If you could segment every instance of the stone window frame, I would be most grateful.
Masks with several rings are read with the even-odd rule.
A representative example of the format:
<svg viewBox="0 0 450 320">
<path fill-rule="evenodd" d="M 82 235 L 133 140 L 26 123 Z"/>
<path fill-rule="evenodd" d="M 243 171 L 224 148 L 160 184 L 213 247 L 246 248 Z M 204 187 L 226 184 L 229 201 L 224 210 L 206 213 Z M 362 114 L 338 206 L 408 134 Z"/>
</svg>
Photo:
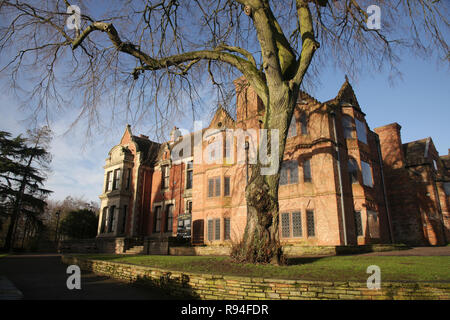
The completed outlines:
<svg viewBox="0 0 450 320">
<path fill-rule="evenodd" d="M 351 115 L 343 113 L 341 120 L 342 121 L 343 133 L 344 139 L 354 139 L 355 137 L 355 130 L 354 119 Z"/>
<path fill-rule="evenodd" d="M 367 187 L 373 188 L 374 186 L 374 181 L 373 168 L 371 164 L 372 163 L 366 162 L 368 161 L 361 160 L 361 169 L 363 185 Z M 367 181 L 369 178 L 367 175 L 368 174 L 370 174 L 370 180 L 371 181 Z M 370 184 L 366 184 L 369 182 L 371 183 Z M 365 170 L 367 169 L 368 171 Z"/>
<path fill-rule="evenodd" d="M 112 190 L 120 190 L 121 180 L 121 168 L 117 168 L 113 170 L 113 179 Z"/>
<path fill-rule="evenodd" d="M 306 183 L 312 183 L 312 169 L 311 162 L 312 158 L 310 157 L 305 159 L 304 159 L 302 163 L 303 175 L 303 181 Z M 307 170 L 305 169 L 308 168 Z"/>
<path fill-rule="evenodd" d="M 231 217 L 224 217 L 223 220 L 224 220 L 223 227 L 224 240 L 231 240 Z"/>
<path fill-rule="evenodd" d="M 225 197 L 230 197 L 231 195 L 231 176 L 224 176 L 223 182 L 224 184 L 223 188 L 223 192 Z M 226 182 L 228 179 L 228 187 L 227 189 L 227 184 Z"/>
<path fill-rule="evenodd" d="M 315 238 L 316 236 L 316 217 L 315 213 L 313 209 L 308 209 L 305 211 L 306 221 L 306 234 L 307 238 Z M 310 218 L 312 215 L 312 220 Z M 312 221 L 312 225 L 311 224 Z"/>
<path fill-rule="evenodd" d="M 366 122 L 357 118 L 355 118 L 355 125 L 356 133 L 358 141 L 359 141 L 365 144 L 368 144 L 368 130 Z M 360 131 L 363 130 L 364 130 L 364 132 Z"/>
<path fill-rule="evenodd" d="M 287 138 L 291 138 L 296 136 L 298 135 L 297 128 L 297 121 L 295 115 L 296 114 L 293 114 L 291 120 L 290 124 L 288 128 Z"/>
<path fill-rule="evenodd" d="M 357 237 L 363 237 L 365 232 L 364 233 L 364 229 L 362 217 L 362 211 L 360 210 L 355 210 L 354 213 L 355 231 L 356 238 Z"/>
<path fill-rule="evenodd" d="M 221 196 L 221 180 L 222 182 L 221 176 L 212 176 L 207 178 L 207 198 L 216 198 Z M 210 181 L 212 181 L 212 188 L 210 188 Z"/>
<path fill-rule="evenodd" d="M 359 179 L 358 174 L 359 168 L 358 161 L 355 159 L 350 157 L 348 160 L 348 166 L 347 168 L 349 176 L 349 180 L 351 184 L 355 184 L 359 183 Z M 355 169 L 353 170 L 350 169 Z"/>
<path fill-rule="evenodd" d="M 111 191 L 112 191 L 113 183 L 113 170 L 108 170 L 106 174 L 105 189 L 105 193 Z"/>
<path fill-rule="evenodd" d="M 129 190 L 131 186 L 132 172 L 132 168 L 128 167 L 127 169 L 126 167 L 127 173 L 127 178 L 126 183 L 125 190 Z"/>
<path fill-rule="evenodd" d="M 294 210 L 284 211 L 280 213 L 280 229 L 279 231 L 282 239 L 295 239 L 304 238 L 303 226 L 302 215 L 301 210 L 297 209 Z M 296 231 L 300 231 L 298 235 L 294 235 L 295 232 L 294 227 L 294 214 L 298 214 L 299 218 L 299 223 L 300 229 Z M 285 216 L 287 219 L 283 220 Z M 286 227 L 286 223 L 287 221 L 287 225 Z"/>
<path fill-rule="evenodd" d="M 161 233 L 161 226 L 163 207 L 163 202 L 153 203 L 153 211 L 152 209 L 153 215 L 153 224 L 152 233 Z M 159 218 L 158 220 L 157 212 L 156 208 L 160 208 L 160 213 Z M 159 230 L 157 230 L 157 222 L 159 219 Z"/>
<path fill-rule="evenodd" d="M 380 237 L 380 221 L 379 212 L 374 210 L 366 209 L 366 224 L 368 231 L 369 229 L 369 234 L 370 238 L 375 239 L 379 239 Z M 377 223 L 377 227 L 376 234 L 372 234 L 372 225 L 371 227 L 369 216 L 375 216 L 375 222 Z"/>
<path fill-rule="evenodd" d="M 300 117 L 300 133 L 303 135 L 308 135 L 309 133 L 308 127 L 309 121 L 307 114 L 304 112 L 303 111 Z"/>
<path fill-rule="evenodd" d="M 194 164 L 193 157 L 190 157 L 186 159 L 183 161 L 185 164 L 185 182 L 184 189 L 187 190 L 192 190 L 193 188 L 193 184 L 194 168 Z M 191 188 L 187 188 L 188 184 L 188 172 L 192 172 Z M 192 167 L 190 168 L 188 167 L 190 162 L 191 164 L 192 162 Z"/>
<path fill-rule="evenodd" d="M 171 166 L 168 164 L 163 164 L 160 166 L 161 172 L 161 190 L 168 190 L 170 185 L 170 170 Z M 167 183 L 166 181 L 167 179 Z"/>
<path fill-rule="evenodd" d="M 295 160 L 287 160 L 283 161 L 281 165 L 280 176 L 279 185 L 281 186 L 294 184 L 298 184 L 299 180 L 298 175 L 298 161 L 294 159 Z M 286 181 L 285 184 L 283 179 L 282 181 L 282 175 L 286 175 Z M 293 178 L 295 175 L 295 179 Z"/>
</svg>

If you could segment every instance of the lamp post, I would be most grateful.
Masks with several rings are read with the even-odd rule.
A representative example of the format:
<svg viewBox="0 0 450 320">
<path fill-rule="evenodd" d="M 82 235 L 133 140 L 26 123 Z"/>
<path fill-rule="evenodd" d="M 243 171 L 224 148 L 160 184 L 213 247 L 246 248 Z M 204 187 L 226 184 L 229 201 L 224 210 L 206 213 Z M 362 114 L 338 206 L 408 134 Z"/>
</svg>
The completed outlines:
<svg viewBox="0 0 450 320">
<path fill-rule="evenodd" d="M 57 221 L 55 235 L 55 243 L 57 243 L 58 237 L 58 233 L 59 223 L 60 213 L 61 213 L 59 209 L 57 212 L 56 210 L 55 216 L 56 214 Z"/>
</svg>

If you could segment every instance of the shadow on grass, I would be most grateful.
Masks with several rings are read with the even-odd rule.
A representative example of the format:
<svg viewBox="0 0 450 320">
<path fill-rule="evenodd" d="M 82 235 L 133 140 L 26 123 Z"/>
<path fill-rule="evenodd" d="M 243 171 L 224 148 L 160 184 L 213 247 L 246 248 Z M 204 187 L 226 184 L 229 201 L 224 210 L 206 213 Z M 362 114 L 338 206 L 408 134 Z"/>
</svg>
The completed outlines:
<svg viewBox="0 0 450 320">
<path fill-rule="evenodd" d="M 200 296 L 195 291 L 189 283 L 191 278 L 186 274 L 182 274 L 178 277 L 173 277 L 171 272 L 166 272 L 158 277 L 144 276 L 137 276 L 135 280 L 127 281 L 113 274 L 107 275 L 100 275 L 94 271 L 94 262 L 90 260 L 84 260 L 82 269 L 95 273 L 98 276 L 92 281 L 99 281 L 99 277 L 104 279 L 113 278 L 118 280 L 125 281 L 134 286 L 146 288 L 157 289 L 164 295 L 183 300 L 186 299 L 200 299 Z M 108 256 L 101 260 L 115 261 L 114 257 Z"/>
<path fill-rule="evenodd" d="M 321 259 L 326 258 L 325 256 L 323 257 L 297 257 L 287 258 L 287 262 L 286 265 L 290 266 L 297 265 L 301 265 L 313 263 Z"/>
</svg>

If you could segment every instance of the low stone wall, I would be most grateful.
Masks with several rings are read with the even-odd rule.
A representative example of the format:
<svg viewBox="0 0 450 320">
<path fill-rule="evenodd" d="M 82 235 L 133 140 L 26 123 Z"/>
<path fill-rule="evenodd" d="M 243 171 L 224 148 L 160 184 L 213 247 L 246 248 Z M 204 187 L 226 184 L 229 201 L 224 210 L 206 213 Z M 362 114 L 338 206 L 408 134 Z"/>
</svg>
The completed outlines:
<svg viewBox="0 0 450 320">
<path fill-rule="evenodd" d="M 244 299 L 257 300 L 280 299 L 345 299 L 384 300 L 388 299 L 415 300 L 419 299 L 450 300 L 450 283 L 416 283 L 382 282 L 381 290 L 371 290 L 367 288 L 366 283 L 354 282 L 336 282 L 272 279 L 216 275 L 180 272 L 113 262 L 97 260 L 90 260 L 64 255 L 62 259 L 63 263 L 77 265 L 83 270 L 87 270 L 101 275 L 105 275 L 120 280 L 160 288 L 174 296 L 201 299 Z"/>
<path fill-rule="evenodd" d="M 169 247 L 169 255 L 188 256 L 201 256 L 210 255 L 229 256 L 231 252 L 231 246 L 201 246 L 183 247 Z"/>
</svg>

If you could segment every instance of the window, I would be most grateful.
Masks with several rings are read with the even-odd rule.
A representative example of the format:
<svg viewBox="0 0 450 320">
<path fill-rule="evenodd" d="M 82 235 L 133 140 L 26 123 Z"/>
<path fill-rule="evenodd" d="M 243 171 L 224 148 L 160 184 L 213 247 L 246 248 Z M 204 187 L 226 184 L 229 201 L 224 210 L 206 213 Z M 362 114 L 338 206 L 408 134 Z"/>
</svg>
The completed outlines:
<svg viewBox="0 0 450 320">
<path fill-rule="evenodd" d="M 438 170 L 437 163 L 435 159 L 433 159 L 433 165 L 435 170 L 437 171 Z"/>
<path fill-rule="evenodd" d="M 367 139 L 366 124 L 363 122 L 357 119 L 355 119 L 357 135 L 358 136 L 358 140 L 366 144 L 367 144 Z"/>
<path fill-rule="evenodd" d="M 353 138 L 353 128 L 352 119 L 350 116 L 344 115 L 342 119 L 344 132 L 344 138 Z"/>
<path fill-rule="evenodd" d="M 355 223 L 356 235 L 359 236 L 363 236 L 363 228 L 362 224 L 361 213 L 360 211 L 355 211 L 357 212 L 354 212 Z"/>
<path fill-rule="evenodd" d="M 302 237 L 302 230 L 301 213 L 299 212 L 293 212 L 292 215 L 292 225 L 293 237 Z"/>
<path fill-rule="evenodd" d="M 122 216 L 121 217 L 121 221 L 120 225 L 119 234 L 124 234 L 125 232 L 126 221 L 127 215 L 127 205 L 124 205 L 123 210 Z"/>
<path fill-rule="evenodd" d="M 214 219 L 215 231 L 215 240 L 220 240 L 220 219 Z"/>
<path fill-rule="evenodd" d="M 192 213 L 192 201 L 188 201 L 187 200 L 186 205 L 185 213 L 190 214 Z"/>
<path fill-rule="evenodd" d="M 226 176 L 225 178 L 224 176 L 224 196 L 230 196 L 230 177 Z"/>
<path fill-rule="evenodd" d="M 193 175 L 193 161 L 189 161 L 187 164 L 187 176 L 186 185 L 186 189 L 192 189 Z"/>
<path fill-rule="evenodd" d="M 120 169 L 116 169 L 115 171 L 114 169 L 114 177 L 113 186 L 113 190 L 115 190 L 119 189 L 119 185 L 120 177 L 121 170 Z"/>
<path fill-rule="evenodd" d="M 379 238 L 379 224 L 378 213 L 374 211 L 368 210 L 367 211 L 367 220 L 369 232 L 371 238 Z"/>
<path fill-rule="evenodd" d="M 367 163 L 363 161 L 361 161 L 361 165 L 363 178 L 363 184 L 370 187 L 374 187 L 373 186 L 372 170 L 370 164 Z"/>
<path fill-rule="evenodd" d="M 303 168 L 304 182 L 310 182 L 312 181 L 311 168 L 310 159 L 308 159 L 303 162 Z"/>
<path fill-rule="evenodd" d="M 105 228 L 106 222 L 108 211 L 108 207 L 104 207 L 102 213 L 102 219 L 101 224 L 100 233 L 105 233 Z"/>
<path fill-rule="evenodd" d="M 444 182 L 444 186 L 445 194 L 448 196 L 450 196 L 450 182 Z"/>
<path fill-rule="evenodd" d="M 221 181 L 220 177 L 216 177 L 214 178 L 209 178 L 208 181 L 208 197 L 215 197 L 220 196 L 221 188 Z"/>
<path fill-rule="evenodd" d="M 208 179 L 208 197 L 213 197 L 214 195 L 214 179 Z"/>
<path fill-rule="evenodd" d="M 301 116 L 300 120 L 301 128 L 301 134 L 303 135 L 307 135 L 308 133 L 308 119 L 306 114 L 304 112 Z"/>
<path fill-rule="evenodd" d="M 292 117 L 290 125 L 288 131 L 288 133 L 287 138 L 292 137 L 297 135 L 296 122 L 296 120 L 295 115 L 292 115 Z"/>
<path fill-rule="evenodd" d="M 289 213 L 282 213 L 281 216 L 281 225 L 282 237 L 286 238 L 289 237 L 290 237 L 290 222 Z"/>
<path fill-rule="evenodd" d="M 356 161 L 356 160 L 351 158 L 350 160 L 349 158 L 348 166 L 349 178 L 351 183 L 358 183 L 357 173 L 358 169 L 358 165 Z"/>
<path fill-rule="evenodd" d="M 172 204 L 168 204 L 166 210 L 166 227 L 165 225 L 166 232 L 169 232 L 173 230 L 173 206 Z"/>
<path fill-rule="evenodd" d="M 213 225 L 214 221 L 211 219 L 209 220 L 208 221 L 208 240 L 211 241 L 213 240 Z"/>
<path fill-rule="evenodd" d="M 231 147 L 232 146 L 229 142 L 228 144 L 226 140 L 225 142 L 225 158 L 230 159 L 232 155 L 231 154 L 231 150 L 232 152 Z"/>
<path fill-rule="evenodd" d="M 115 220 L 115 206 L 111 206 L 109 212 L 107 226 L 107 231 L 108 233 L 113 232 L 113 227 Z"/>
<path fill-rule="evenodd" d="M 298 162 L 295 160 L 291 161 L 286 161 L 282 163 L 280 175 L 280 185 L 282 185 L 298 183 Z"/>
<path fill-rule="evenodd" d="M 162 177 L 161 188 L 164 189 L 169 187 L 169 166 L 167 165 L 165 165 L 161 167 L 162 173 Z"/>
<path fill-rule="evenodd" d="M 230 240 L 231 228 L 231 222 L 230 218 L 224 218 L 224 240 Z"/>
<path fill-rule="evenodd" d="M 106 183 L 105 192 L 112 190 L 112 185 L 113 181 L 112 180 L 112 171 L 110 171 L 108 172 L 107 173 Z"/>
<path fill-rule="evenodd" d="M 154 232 L 160 232 L 161 228 L 161 206 L 157 206 L 156 208 L 155 206 L 155 217 Z"/>
<path fill-rule="evenodd" d="M 307 226 L 307 236 L 310 237 L 314 237 L 315 235 L 315 226 L 314 217 L 314 213 L 312 210 L 308 210 L 307 212 L 306 210 Z"/>
<path fill-rule="evenodd" d="M 220 196 L 221 188 L 221 181 L 220 177 L 216 177 L 218 178 L 215 178 L 215 197 Z"/>
<path fill-rule="evenodd" d="M 132 173 L 131 168 L 128 168 L 127 171 L 127 177 L 126 186 L 126 190 L 129 190 L 131 182 L 131 175 Z"/>
</svg>

